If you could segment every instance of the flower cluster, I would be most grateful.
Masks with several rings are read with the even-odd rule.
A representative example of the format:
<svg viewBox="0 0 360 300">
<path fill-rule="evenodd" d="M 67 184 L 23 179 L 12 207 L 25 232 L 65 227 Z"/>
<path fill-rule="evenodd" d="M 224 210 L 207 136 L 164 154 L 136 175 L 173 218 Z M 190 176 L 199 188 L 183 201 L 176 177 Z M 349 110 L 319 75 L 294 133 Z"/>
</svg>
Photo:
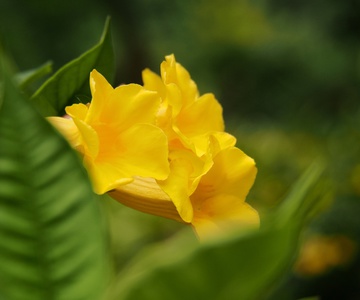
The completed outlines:
<svg viewBox="0 0 360 300">
<path fill-rule="evenodd" d="M 258 213 L 244 201 L 254 181 L 257 172 L 254 160 L 235 147 L 236 139 L 225 131 L 221 106 L 212 93 L 199 95 L 197 87 L 187 71 L 175 59 L 174 55 L 168 55 L 162 63 L 160 76 L 147 69 L 143 71 L 143 86 L 134 84 L 122 85 L 114 89 L 96 69 L 90 73 L 90 82 L 92 101 L 88 105 L 75 104 L 66 108 L 67 117 L 49 117 L 50 122 L 65 136 L 72 146 L 82 154 L 85 166 L 93 183 L 94 191 L 99 194 L 108 193 L 111 197 L 128 206 L 144 212 L 191 224 L 200 238 L 240 225 L 245 226 L 257 227 L 259 223 Z"/>
</svg>

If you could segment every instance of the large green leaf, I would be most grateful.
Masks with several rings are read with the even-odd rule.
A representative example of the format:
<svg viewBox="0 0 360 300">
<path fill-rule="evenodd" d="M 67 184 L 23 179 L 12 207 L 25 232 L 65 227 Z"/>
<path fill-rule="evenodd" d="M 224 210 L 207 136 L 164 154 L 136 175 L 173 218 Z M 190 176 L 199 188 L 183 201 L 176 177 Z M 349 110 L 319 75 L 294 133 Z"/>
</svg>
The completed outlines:
<svg viewBox="0 0 360 300">
<path fill-rule="evenodd" d="M 45 82 L 31 98 L 30 100 L 43 116 L 58 115 L 63 113 L 66 106 L 76 102 L 90 102 L 89 74 L 95 68 L 106 77 L 111 82 L 113 78 L 115 69 L 114 58 L 111 36 L 109 28 L 111 20 L 107 19 L 103 34 L 99 43 L 76 59 L 75 59 L 64 66 Z"/>
<path fill-rule="evenodd" d="M 0 98 L 1 102 L 0 111 L 0 299 L 22 300 L 77 299 L 99 299 L 104 287 L 106 278 L 106 266 L 104 262 L 105 248 L 101 218 L 98 205 L 85 172 L 76 155 L 69 146 L 22 96 L 5 72 L 1 68 L 0 77 L 3 81 Z"/>
<path fill-rule="evenodd" d="M 140 299 L 144 300 L 153 299 L 210 299 L 214 300 L 231 299 L 258 299 L 256 297 L 267 291 L 269 285 L 280 272 L 284 270 L 295 251 L 294 227 L 263 231 L 251 235 L 234 237 L 213 243 L 205 243 L 198 246 L 187 234 L 147 250 L 151 253 L 142 252 L 142 257 L 122 273 L 117 280 L 117 290 L 110 299 Z"/>
<path fill-rule="evenodd" d="M 144 300 L 155 299 L 210 299 L 214 300 L 231 299 L 263 299 L 273 284 L 290 265 L 296 254 L 300 229 L 305 215 L 293 213 L 298 210 L 303 211 L 303 205 L 309 206 L 309 202 L 305 200 L 310 189 L 319 178 L 320 170 L 319 166 L 314 166 L 301 178 L 293 191 L 284 202 L 284 206 L 276 212 L 272 221 L 266 222 L 261 230 L 254 232 L 232 235 L 219 239 L 199 244 L 187 234 L 156 246 L 152 249 L 147 249 L 143 252 L 118 276 L 114 294 L 108 298 L 114 299 L 131 300 L 140 299 Z"/>
</svg>

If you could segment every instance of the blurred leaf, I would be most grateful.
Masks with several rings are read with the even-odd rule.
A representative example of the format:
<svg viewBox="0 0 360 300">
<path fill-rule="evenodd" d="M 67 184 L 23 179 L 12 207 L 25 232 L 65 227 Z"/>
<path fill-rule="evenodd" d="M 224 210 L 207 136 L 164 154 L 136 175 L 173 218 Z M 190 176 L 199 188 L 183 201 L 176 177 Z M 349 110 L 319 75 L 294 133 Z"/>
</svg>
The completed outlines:
<svg viewBox="0 0 360 300">
<path fill-rule="evenodd" d="M 15 75 L 15 79 L 21 89 L 23 90 L 27 89 L 30 84 L 48 74 L 52 71 L 52 62 L 46 62 L 46 63 L 42 65 L 37 68 L 22 72 Z"/>
<path fill-rule="evenodd" d="M 2 67 L 3 88 L 0 96 L 2 103 L 0 110 L 0 256 L 0 299 L 22 300 L 75 299 L 99 299 L 104 287 L 106 278 L 106 265 L 104 261 L 105 250 L 101 220 L 98 206 L 86 174 L 77 157 L 66 142 L 55 131 L 30 105 L 11 81 L 9 76 Z"/>
<path fill-rule="evenodd" d="M 321 167 L 312 167 L 304 174 L 308 176 L 305 181 L 303 176 L 296 185 L 296 188 L 285 201 L 287 209 L 281 209 L 274 214 L 282 221 L 269 223 L 265 222 L 268 226 L 264 226 L 259 231 L 233 235 L 199 244 L 187 234 L 179 236 L 174 239 L 143 251 L 127 268 L 120 273 L 116 281 L 118 284 L 111 299 L 122 299 L 131 300 L 140 299 L 144 300 L 161 298 L 174 300 L 179 299 L 262 299 L 276 281 L 290 265 L 297 251 L 298 238 L 304 214 L 294 214 L 294 209 L 301 209 L 311 204 L 304 200 L 320 175 Z"/>
<path fill-rule="evenodd" d="M 275 214 L 276 221 L 287 223 L 295 219 L 299 219 L 300 222 L 305 221 L 309 215 L 313 215 L 313 212 L 324 205 L 324 201 L 328 201 L 328 197 L 321 197 L 319 193 L 324 194 L 323 187 L 318 184 L 316 189 L 309 190 L 318 180 L 324 169 L 323 162 L 317 161 L 306 170 L 298 181 L 295 183 L 290 192 L 279 208 L 277 214 Z"/>
<path fill-rule="evenodd" d="M 164 299 L 253 299 L 267 289 L 270 283 L 275 279 L 277 274 L 282 271 L 294 252 L 294 228 L 290 227 L 265 231 L 261 231 L 252 235 L 234 237 L 215 243 L 207 243 L 200 245 L 183 238 L 166 243 L 152 249 L 150 254 L 142 253 L 148 256 L 119 275 L 118 282 L 118 289 L 116 295 L 113 299 L 158 299 L 159 295 Z"/>
<path fill-rule="evenodd" d="M 99 43 L 76 59 L 70 62 L 57 71 L 54 75 L 45 82 L 31 98 L 30 100 L 43 116 L 58 115 L 63 113 L 66 106 L 76 102 L 89 102 L 91 98 L 90 96 L 89 79 L 90 72 L 95 68 L 106 77 L 111 82 L 113 78 L 115 69 L 114 58 L 111 36 L 109 28 L 110 24 L 110 19 L 108 18 L 105 25 L 104 31 Z"/>
</svg>

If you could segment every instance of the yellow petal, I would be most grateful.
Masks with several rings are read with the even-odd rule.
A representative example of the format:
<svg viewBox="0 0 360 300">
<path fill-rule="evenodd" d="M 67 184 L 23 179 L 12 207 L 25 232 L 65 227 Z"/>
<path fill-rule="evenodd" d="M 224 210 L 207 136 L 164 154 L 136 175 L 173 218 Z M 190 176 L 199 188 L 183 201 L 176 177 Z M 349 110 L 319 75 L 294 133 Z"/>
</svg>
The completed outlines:
<svg viewBox="0 0 360 300">
<path fill-rule="evenodd" d="M 189 177 L 190 173 L 189 168 L 190 167 L 187 161 L 178 159 L 179 160 L 173 160 L 170 165 L 171 169 L 170 175 L 167 179 L 162 181 L 158 181 L 159 186 L 162 188 L 171 199 L 177 210 L 179 215 L 184 222 L 191 222 L 193 217 L 193 211 L 191 202 L 189 196 Z"/>
<path fill-rule="evenodd" d="M 84 164 L 88 172 L 92 182 L 94 192 L 100 195 L 103 194 L 120 186 L 132 182 L 133 179 L 128 173 L 122 172 L 122 170 L 115 166 L 110 162 L 94 163 L 94 161 L 84 156 Z"/>
<path fill-rule="evenodd" d="M 186 149 L 190 150 L 194 153 L 196 153 L 196 148 L 193 142 L 187 137 L 183 134 L 181 132 L 179 128 L 174 124 L 173 123 L 171 134 L 170 132 L 169 141 L 169 149 L 172 150 L 179 150 Z"/>
<path fill-rule="evenodd" d="M 257 171 L 254 160 L 248 156 L 238 148 L 232 147 L 233 148 L 228 148 L 221 151 L 215 156 L 213 166 L 208 173 L 203 176 L 196 192 L 200 196 L 205 193 L 210 193 L 208 187 L 211 187 L 211 193 L 215 193 L 220 194 L 224 193 L 233 195 L 244 200 L 254 182 Z"/>
<path fill-rule="evenodd" d="M 245 226 L 257 226 L 259 223 L 259 218 L 257 212 L 245 203 L 245 199 L 254 181 L 256 174 L 256 169 L 254 161 L 237 148 L 231 147 L 220 151 L 215 157 L 213 167 L 201 178 L 196 190 L 190 197 L 194 212 L 194 218 L 192 223 L 199 236 L 206 236 L 208 232 L 220 232 L 224 229 L 231 228 L 238 224 Z"/>
<path fill-rule="evenodd" d="M 92 127 L 81 120 L 76 118 L 73 119 L 73 120 L 77 127 L 80 135 L 81 143 L 81 144 L 84 148 L 84 152 L 83 154 L 94 159 L 97 157 L 99 150 L 99 139 L 97 133 Z"/>
<path fill-rule="evenodd" d="M 80 135 L 77 127 L 73 121 L 73 120 L 69 118 L 57 117 L 47 117 L 47 120 L 65 137 L 70 144 L 71 146 L 75 148 L 79 146 L 81 142 L 80 137 Z"/>
<path fill-rule="evenodd" d="M 214 131 L 224 131 L 224 123 L 222 115 L 222 108 L 221 106 L 212 94 L 205 94 L 192 103 L 184 109 L 181 112 L 177 118 L 177 124 L 183 134 L 187 136 L 195 136 Z"/>
<path fill-rule="evenodd" d="M 167 142 L 165 134 L 158 128 L 149 124 L 137 124 L 118 134 L 118 136 L 111 132 L 111 128 L 107 129 L 100 127 L 104 130 L 98 130 L 101 142 L 101 147 L 97 158 L 92 160 L 87 158 L 84 162 L 89 173 L 94 183 L 94 189 L 98 194 L 102 194 L 123 184 L 130 182 L 134 176 L 151 177 L 158 179 L 166 179 L 169 173 L 169 168 Z M 105 135 L 110 131 L 110 136 Z M 111 136 L 113 139 L 111 144 Z"/>
<path fill-rule="evenodd" d="M 222 150 L 224 150 L 228 148 L 234 147 L 236 143 L 236 138 L 230 134 L 226 132 L 213 132 L 212 134 L 211 132 L 211 137 L 215 139 L 217 144 L 217 149 L 216 154 Z"/>
<path fill-rule="evenodd" d="M 118 87 L 112 92 L 107 100 L 106 105 L 101 113 L 100 121 L 109 124 L 118 124 L 115 126 L 120 126 L 123 128 L 127 128 L 138 123 L 148 123 L 155 124 L 156 114 L 158 112 L 160 105 L 160 98 L 156 92 L 146 90 L 142 86 L 135 84 L 129 84 L 127 85 L 122 85 Z"/>
<path fill-rule="evenodd" d="M 121 168 L 124 173 L 131 174 L 134 176 L 151 177 L 161 180 L 167 178 L 169 171 L 167 140 L 166 136 L 161 129 L 149 124 L 137 124 L 127 129 L 119 135 L 116 141 L 117 147 L 121 150 L 121 154 L 113 162 L 117 167 Z"/>
<path fill-rule="evenodd" d="M 192 222 L 192 225 L 200 239 L 208 238 L 231 230 L 246 229 L 254 229 L 259 227 L 260 221 L 257 211 L 248 204 L 234 196 L 223 194 L 225 195 L 220 195 L 204 200 L 201 204 L 201 206 L 194 206 L 194 218 Z"/>
<path fill-rule="evenodd" d="M 125 128 L 137 123 L 155 123 L 155 116 L 159 108 L 160 102 L 160 98 L 157 93 L 147 90 L 140 85 L 134 84 L 122 85 L 114 89 L 112 87 L 102 75 L 95 70 L 92 70 L 90 78 L 90 83 L 92 95 L 92 100 L 87 117 L 86 122 L 91 124 L 95 122 L 111 124 L 120 124 Z"/>
<path fill-rule="evenodd" d="M 169 155 L 170 161 L 170 175 L 166 180 L 158 181 L 159 186 L 170 196 L 180 215 L 185 222 L 191 222 L 193 215 L 193 211 L 192 204 L 190 200 L 190 196 L 195 190 L 202 176 L 211 168 L 212 164 L 211 157 L 198 157 L 191 151 L 184 149 L 181 150 L 171 151 Z"/>
<path fill-rule="evenodd" d="M 172 107 L 169 106 L 166 101 L 162 101 L 160 105 L 159 110 L 156 116 L 156 125 L 162 129 L 166 133 L 168 137 L 175 135 L 172 128 L 173 126 L 172 111 Z"/>
<path fill-rule="evenodd" d="M 191 78 L 188 72 L 184 67 L 177 63 L 173 54 L 172 54 L 165 57 L 165 61 L 161 65 L 161 76 L 163 81 L 166 85 L 172 83 L 174 83 L 180 88 L 183 99 L 183 105 L 186 106 L 197 98 L 198 94 L 198 90 L 196 84 Z"/>
<path fill-rule="evenodd" d="M 210 151 L 213 157 L 214 157 L 221 151 L 225 149 L 233 147 L 236 143 L 236 138 L 229 134 L 225 132 L 211 132 L 206 134 L 198 135 L 188 139 L 193 143 L 197 156 L 201 156 L 208 153 Z"/>
<path fill-rule="evenodd" d="M 160 76 L 148 69 L 144 69 L 142 73 L 142 78 L 144 85 L 145 88 L 152 91 L 157 91 L 159 95 L 162 99 L 165 99 L 167 94 L 166 88 Z"/>
<path fill-rule="evenodd" d="M 171 105 L 172 117 L 174 117 L 178 114 L 182 107 L 182 98 L 181 92 L 179 88 L 176 84 L 172 83 L 165 84 L 162 80 L 160 76 L 146 68 L 142 73 L 143 83 L 144 81 L 144 87 L 148 90 L 152 91 L 156 91 L 162 100 L 166 107 Z"/>
<path fill-rule="evenodd" d="M 66 113 L 70 116 L 70 117 L 79 119 L 80 120 L 85 121 L 88 111 L 88 106 L 81 103 L 79 104 L 74 104 L 65 108 Z"/>
<path fill-rule="evenodd" d="M 147 213 L 175 220 L 180 222 L 184 222 L 178 213 L 173 203 L 167 194 L 161 189 L 153 178 L 146 178 L 136 177 L 133 182 L 125 185 L 123 185 L 114 190 L 109 192 L 110 196 L 119 202 L 127 206 L 145 213 Z"/>
<path fill-rule="evenodd" d="M 177 85 L 173 83 L 170 83 L 166 85 L 166 90 L 167 92 L 166 97 L 166 101 L 171 108 L 172 110 L 172 118 L 176 118 L 180 112 L 184 105 L 181 91 Z"/>
<path fill-rule="evenodd" d="M 112 86 L 108 83 L 104 76 L 95 70 L 90 73 L 90 86 L 92 97 L 91 103 L 87 117 L 85 122 L 93 122 L 98 121 L 101 117 L 105 108 L 108 104 L 108 100 L 113 90 Z"/>
</svg>

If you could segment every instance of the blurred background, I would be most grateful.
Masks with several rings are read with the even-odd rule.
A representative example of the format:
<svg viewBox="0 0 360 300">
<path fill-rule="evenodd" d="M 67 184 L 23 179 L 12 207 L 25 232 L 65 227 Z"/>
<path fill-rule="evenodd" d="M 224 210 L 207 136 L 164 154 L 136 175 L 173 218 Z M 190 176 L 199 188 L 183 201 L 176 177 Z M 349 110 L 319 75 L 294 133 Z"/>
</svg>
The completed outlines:
<svg viewBox="0 0 360 300">
<path fill-rule="evenodd" d="M 329 203 L 307 227 L 297 261 L 279 285 L 272 299 L 297 299 L 309 296 L 319 296 L 323 299 L 360 299 L 360 261 L 358 251 L 360 239 L 360 13 L 360 3 L 356 0 L 339 1 L 281 0 L 202 0 L 188 1 L 142 0 L 122 1 L 100 0 L 86 1 L 0 0 L 0 40 L 20 71 L 34 68 L 49 60 L 53 61 L 55 70 L 93 46 L 99 39 L 107 15 L 112 17 L 112 32 L 117 62 L 115 84 L 134 82 L 141 83 L 141 71 L 147 67 L 157 72 L 165 55 L 174 53 L 178 62 L 187 68 L 202 93 L 213 92 L 223 106 L 228 131 L 238 137 L 238 147 L 256 160 L 259 172 L 255 184 L 247 200 L 264 215 L 276 207 L 302 172 L 314 161 L 323 160 L 327 166 L 321 182 Z M 104 208 L 109 217 L 109 233 L 112 243 L 112 252 L 117 270 L 145 244 L 162 240 L 177 231 L 182 225 L 129 210 L 109 199 L 104 199 Z"/>
</svg>

